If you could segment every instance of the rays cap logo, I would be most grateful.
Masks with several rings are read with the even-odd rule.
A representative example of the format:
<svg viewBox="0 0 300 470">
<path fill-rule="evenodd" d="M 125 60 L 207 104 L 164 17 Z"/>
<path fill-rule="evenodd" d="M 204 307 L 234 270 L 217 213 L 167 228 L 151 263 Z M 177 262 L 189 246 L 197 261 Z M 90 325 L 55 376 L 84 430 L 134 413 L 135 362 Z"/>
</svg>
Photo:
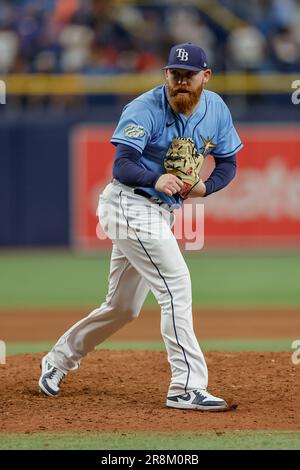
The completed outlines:
<svg viewBox="0 0 300 470">
<path fill-rule="evenodd" d="M 207 57 L 205 52 L 202 48 L 197 45 L 190 43 L 186 43 L 173 46 L 170 51 L 168 63 L 163 69 L 184 69 L 194 71 L 199 71 L 209 69 Z"/>
</svg>

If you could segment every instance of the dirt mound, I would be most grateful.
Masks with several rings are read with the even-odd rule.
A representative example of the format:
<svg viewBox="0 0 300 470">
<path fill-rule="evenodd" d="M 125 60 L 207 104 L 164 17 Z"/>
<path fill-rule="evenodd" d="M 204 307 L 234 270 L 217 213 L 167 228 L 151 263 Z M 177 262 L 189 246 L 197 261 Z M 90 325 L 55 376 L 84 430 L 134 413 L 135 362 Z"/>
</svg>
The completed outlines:
<svg viewBox="0 0 300 470">
<path fill-rule="evenodd" d="M 102 350 L 90 354 L 77 372 L 69 374 L 63 384 L 61 395 L 57 398 L 46 398 L 37 391 L 37 381 L 40 373 L 39 366 L 42 354 L 9 357 L 6 365 L 0 366 L 0 415 L 0 432 L 85 431 L 201 431 L 233 429 L 237 430 L 254 429 L 274 429 L 289 430 L 300 429 L 300 366 L 292 366 L 290 353 L 245 353 L 207 352 L 206 357 L 210 373 L 209 383 L 211 392 L 226 399 L 231 403 L 239 405 L 234 411 L 219 413 L 204 413 L 196 411 L 172 410 L 164 406 L 170 374 L 165 352 L 141 351 L 114 351 Z"/>
</svg>

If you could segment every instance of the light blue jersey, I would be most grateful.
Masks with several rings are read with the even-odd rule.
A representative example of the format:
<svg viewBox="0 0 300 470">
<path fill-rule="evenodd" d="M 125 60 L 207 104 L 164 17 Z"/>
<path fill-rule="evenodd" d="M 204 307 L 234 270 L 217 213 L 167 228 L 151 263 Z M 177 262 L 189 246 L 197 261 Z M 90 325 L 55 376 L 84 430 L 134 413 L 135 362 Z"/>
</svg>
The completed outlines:
<svg viewBox="0 0 300 470">
<path fill-rule="evenodd" d="M 182 114 L 178 114 L 174 112 L 168 102 L 166 85 L 162 85 L 141 95 L 125 106 L 118 124 L 111 140 L 113 144 L 121 143 L 132 147 L 141 153 L 141 165 L 146 169 L 159 173 L 165 173 L 164 160 L 168 149 L 174 137 L 188 137 L 192 138 L 198 151 L 205 156 L 209 154 L 218 157 L 228 157 L 237 153 L 243 146 L 232 121 L 231 114 L 227 106 L 219 95 L 211 91 L 203 90 L 198 106 L 191 116 L 187 117 Z M 152 188 L 138 187 L 152 196 L 158 198 L 171 206 L 180 207 L 183 201 L 179 195 L 169 196 Z"/>
</svg>

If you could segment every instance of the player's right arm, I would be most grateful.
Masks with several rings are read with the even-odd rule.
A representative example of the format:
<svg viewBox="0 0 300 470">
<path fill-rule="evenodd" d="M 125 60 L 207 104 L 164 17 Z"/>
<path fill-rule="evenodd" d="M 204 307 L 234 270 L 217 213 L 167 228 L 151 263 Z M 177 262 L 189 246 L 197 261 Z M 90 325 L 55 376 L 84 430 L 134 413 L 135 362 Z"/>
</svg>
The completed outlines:
<svg viewBox="0 0 300 470">
<path fill-rule="evenodd" d="M 113 169 L 113 177 L 125 185 L 131 186 L 154 187 L 157 191 L 162 192 L 170 196 L 176 194 L 183 186 L 183 182 L 175 176 L 171 174 L 161 174 L 145 169 L 140 163 L 140 152 L 127 145 L 119 144 L 117 146 Z"/>
<path fill-rule="evenodd" d="M 131 186 L 153 187 L 157 190 L 171 196 L 176 193 L 182 188 L 183 184 L 176 176 L 164 173 L 160 174 L 147 169 L 139 162 L 143 151 L 158 126 L 154 113 L 148 105 L 142 101 L 135 100 L 130 103 L 124 109 L 117 127 L 112 137 L 111 142 L 117 146 L 113 168 L 113 176 L 122 183 Z"/>
</svg>

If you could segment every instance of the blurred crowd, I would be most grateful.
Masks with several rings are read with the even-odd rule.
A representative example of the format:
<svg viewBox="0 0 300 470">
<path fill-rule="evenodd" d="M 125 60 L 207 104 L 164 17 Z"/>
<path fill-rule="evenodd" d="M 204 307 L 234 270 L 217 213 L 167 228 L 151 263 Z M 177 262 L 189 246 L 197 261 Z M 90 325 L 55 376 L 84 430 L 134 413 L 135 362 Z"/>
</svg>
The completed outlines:
<svg viewBox="0 0 300 470">
<path fill-rule="evenodd" d="M 230 12 L 236 20 L 234 27 L 228 28 L 220 16 L 210 15 L 209 1 L 186 1 L 183 7 L 175 0 L 162 0 L 158 2 L 147 2 L 91 0 L 0 0 L 0 74 L 17 73 L 60 73 L 115 74 L 127 72 L 138 72 L 159 71 L 164 64 L 171 45 L 183 42 L 195 42 L 202 46 L 208 54 L 210 65 L 214 71 L 292 72 L 300 70 L 300 0 L 218 0 L 211 2 Z"/>
</svg>

